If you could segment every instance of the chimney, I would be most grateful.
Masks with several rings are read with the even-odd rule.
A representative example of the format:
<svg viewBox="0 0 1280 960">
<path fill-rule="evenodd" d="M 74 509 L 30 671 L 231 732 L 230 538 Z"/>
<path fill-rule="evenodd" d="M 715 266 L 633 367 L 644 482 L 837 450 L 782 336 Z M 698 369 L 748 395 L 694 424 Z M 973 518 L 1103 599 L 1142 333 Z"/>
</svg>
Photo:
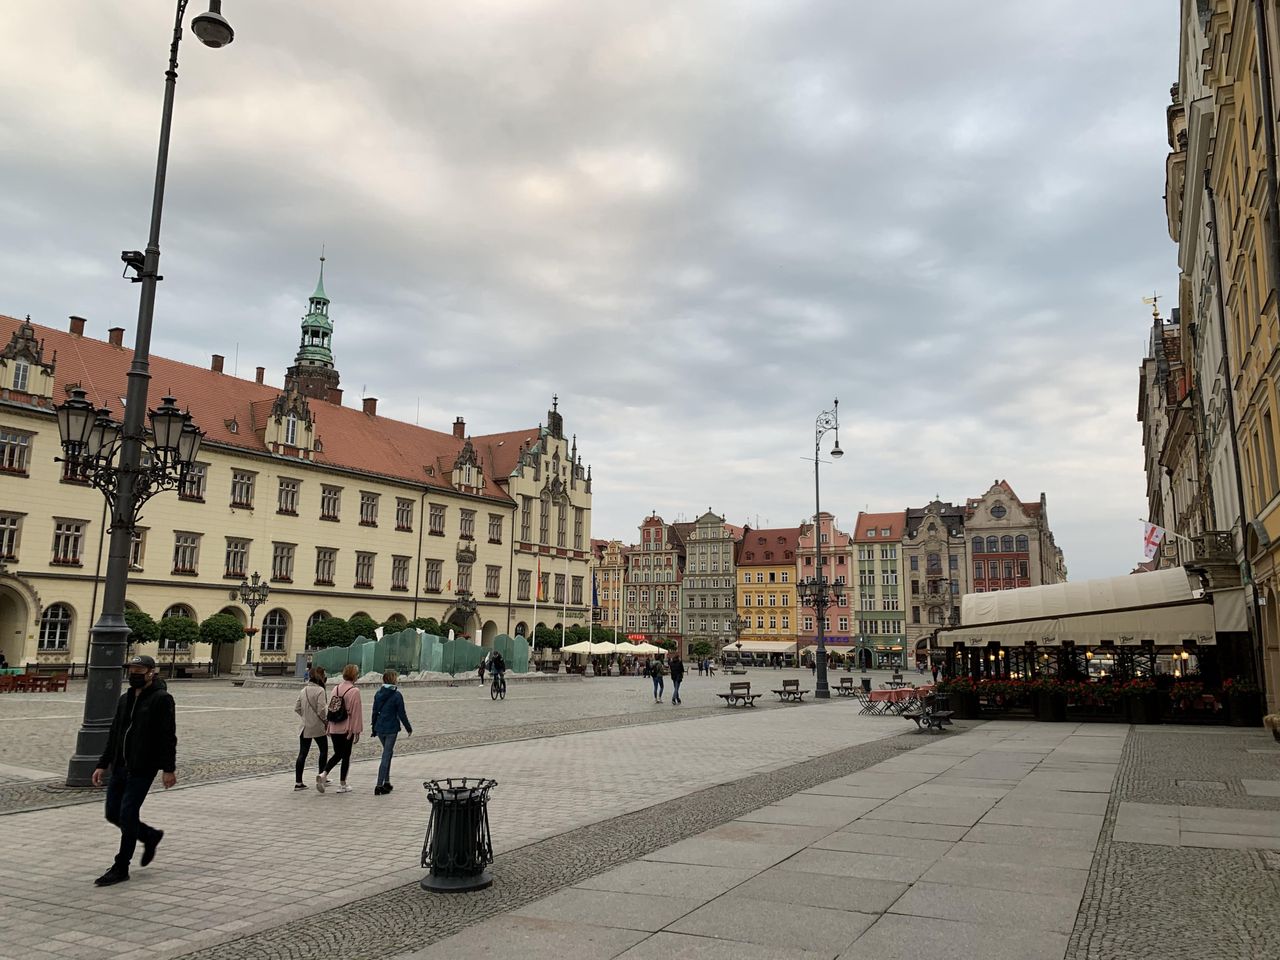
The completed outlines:
<svg viewBox="0 0 1280 960">
<path fill-rule="evenodd" d="M 373 397 L 365 397 L 363 400 L 363 412 L 367 415 L 376 417 L 377 399 Z"/>
<path fill-rule="evenodd" d="M 110 344 L 116 347 L 122 347 L 123 343 L 124 328 L 120 327 L 114 327 L 108 329 L 108 337 Z"/>
<path fill-rule="evenodd" d="M 342 406 L 343 390 L 337 387 L 328 387 L 326 393 L 325 400 L 333 405 Z"/>
<path fill-rule="evenodd" d="M 259 365 L 256 370 L 255 382 L 260 385 L 264 383 L 265 368 Z"/>
<path fill-rule="evenodd" d="M 224 365 L 224 355 L 213 354 L 212 356 L 211 369 L 215 372 L 222 373 Z"/>
<path fill-rule="evenodd" d="M 77 316 L 69 316 L 70 324 L 69 329 L 71 334 L 75 336 L 83 336 L 86 322 L 85 318 Z"/>
<path fill-rule="evenodd" d="M 463 417 L 457 417 L 454 422 L 453 427 L 453 436 L 456 438 L 461 439 L 465 438 L 465 421 Z"/>
</svg>

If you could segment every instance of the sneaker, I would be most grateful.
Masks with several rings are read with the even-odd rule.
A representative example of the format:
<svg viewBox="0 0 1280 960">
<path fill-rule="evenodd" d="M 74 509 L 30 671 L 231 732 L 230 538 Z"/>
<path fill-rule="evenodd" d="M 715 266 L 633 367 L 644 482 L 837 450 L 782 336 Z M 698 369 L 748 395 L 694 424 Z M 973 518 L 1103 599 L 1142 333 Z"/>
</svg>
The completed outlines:
<svg viewBox="0 0 1280 960">
<path fill-rule="evenodd" d="M 351 788 L 345 784 L 340 784 L 336 789 L 335 793 L 346 793 L 351 792 Z"/>
<path fill-rule="evenodd" d="M 129 874 L 127 869 L 121 869 L 113 865 L 109 870 L 94 881 L 95 885 L 100 887 L 113 885 L 130 879 Z"/>
<path fill-rule="evenodd" d="M 307 789 L 307 784 L 300 782 L 294 784 L 294 789 L 296 791 L 303 790 Z"/>
<path fill-rule="evenodd" d="M 163 830 L 157 830 L 154 841 L 150 843 L 143 842 L 143 852 L 140 861 L 140 866 L 146 867 L 154 860 L 158 846 L 163 838 L 164 834 Z"/>
<path fill-rule="evenodd" d="M 323 774 L 319 774 L 316 778 L 316 788 L 319 793 L 324 794 L 327 784 L 327 776 Z"/>
</svg>

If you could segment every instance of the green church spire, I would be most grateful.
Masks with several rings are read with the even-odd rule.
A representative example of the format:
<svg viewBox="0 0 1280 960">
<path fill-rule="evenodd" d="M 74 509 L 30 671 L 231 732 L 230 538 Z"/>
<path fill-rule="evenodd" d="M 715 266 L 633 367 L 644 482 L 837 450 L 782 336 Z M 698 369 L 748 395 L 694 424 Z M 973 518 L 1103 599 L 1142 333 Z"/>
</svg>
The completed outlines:
<svg viewBox="0 0 1280 960">
<path fill-rule="evenodd" d="M 323 273 L 325 258 L 322 252 L 320 259 L 320 274 L 315 291 L 309 299 L 309 307 L 307 315 L 302 318 L 301 341 L 294 364 L 301 366 L 318 366 L 334 368 L 334 360 L 331 347 L 333 327 L 328 314 L 330 304 L 323 287 Z"/>
</svg>

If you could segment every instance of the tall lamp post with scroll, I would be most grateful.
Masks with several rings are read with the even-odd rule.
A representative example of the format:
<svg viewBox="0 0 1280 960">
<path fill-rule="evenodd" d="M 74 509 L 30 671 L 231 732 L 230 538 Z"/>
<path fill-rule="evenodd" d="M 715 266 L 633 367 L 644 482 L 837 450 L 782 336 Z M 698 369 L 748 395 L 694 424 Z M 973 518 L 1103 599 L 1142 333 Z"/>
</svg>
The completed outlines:
<svg viewBox="0 0 1280 960">
<path fill-rule="evenodd" d="M 833 401 L 833 409 L 820 414 L 816 420 L 815 429 L 814 481 L 815 485 L 815 552 L 816 574 L 798 583 L 798 592 L 805 604 L 814 606 L 817 620 L 817 636 L 815 698 L 830 699 L 830 692 L 827 676 L 827 662 L 825 638 L 825 615 L 827 608 L 843 596 L 842 584 L 828 581 L 823 568 L 820 498 L 820 471 L 822 438 L 829 432 L 835 432 L 835 441 L 829 456 L 836 460 L 843 456 L 838 437 L 838 398 Z"/>
<path fill-rule="evenodd" d="M 177 57 L 188 0 L 178 0 L 166 79 L 148 242 L 145 251 L 124 251 L 121 256 L 127 270 L 136 272 L 131 281 L 141 283 L 137 333 L 127 384 L 123 423 L 114 429 L 98 429 L 98 419 L 83 395 L 79 405 L 69 401 L 58 410 L 59 428 L 69 469 L 80 469 L 84 477 L 104 491 L 111 511 L 111 533 L 101 615 L 91 631 L 84 716 L 68 771 L 68 786 L 88 786 L 107 739 L 121 687 L 129 631 L 124 615 L 130 549 L 141 504 L 158 490 L 176 487 L 185 477 L 182 443 L 192 459 L 199 445 L 199 433 L 186 417 L 174 432 L 174 415 L 182 416 L 171 401 L 148 414 L 149 354 L 160 256 L 159 239 L 178 63 Z M 226 46 L 235 38 L 230 24 L 221 16 L 221 0 L 210 0 L 210 10 L 193 18 L 191 28 L 201 43 L 214 48 Z M 151 416 L 154 445 L 147 442 L 146 419 Z M 148 462 L 142 455 L 147 448 L 152 455 Z"/>
</svg>

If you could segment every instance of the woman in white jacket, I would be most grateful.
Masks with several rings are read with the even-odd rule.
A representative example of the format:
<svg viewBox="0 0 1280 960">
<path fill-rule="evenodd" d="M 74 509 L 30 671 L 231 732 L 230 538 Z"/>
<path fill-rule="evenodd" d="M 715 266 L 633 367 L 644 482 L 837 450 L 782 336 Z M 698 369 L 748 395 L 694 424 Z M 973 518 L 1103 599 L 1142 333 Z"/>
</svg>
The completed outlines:
<svg viewBox="0 0 1280 960">
<path fill-rule="evenodd" d="M 295 705 L 295 711 L 302 719 L 299 741 L 299 751 L 296 763 L 294 790 L 306 790 L 307 786 L 303 781 L 303 772 L 313 739 L 319 746 L 319 768 L 323 773 L 328 756 L 328 744 L 326 736 L 327 715 L 326 672 L 319 666 L 310 668 L 309 677 Z"/>
</svg>

